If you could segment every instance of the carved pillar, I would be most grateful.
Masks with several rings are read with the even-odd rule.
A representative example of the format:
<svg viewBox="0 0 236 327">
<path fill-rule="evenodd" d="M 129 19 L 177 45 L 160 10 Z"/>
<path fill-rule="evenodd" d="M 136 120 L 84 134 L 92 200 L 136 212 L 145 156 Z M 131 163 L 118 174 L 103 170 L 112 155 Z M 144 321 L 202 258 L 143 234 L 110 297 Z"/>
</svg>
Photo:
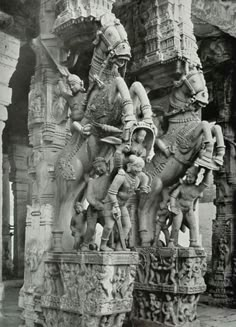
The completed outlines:
<svg viewBox="0 0 236 327">
<path fill-rule="evenodd" d="M 19 53 L 19 42 L 14 38 L 0 31 L 0 69 L 1 73 L 0 90 L 0 182 L 1 180 L 0 187 L 0 311 L 1 309 L 3 295 L 2 272 L 2 248 L 3 244 L 2 231 L 2 204 L 3 206 L 2 198 L 2 165 L 3 161 L 2 154 L 2 134 L 5 123 L 4 123 L 7 119 L 7 113 L 6 106 L 10 103 L 11 99 L 11 90 L 8 88 L 9 80 L 15 69 Z"/>
<path fill-rule="evenodd" d="M 12 259 L 11 246 L 10 224 L 10 193 L 9 172 L 10 166 L 8 158 L 8 155 L 4 154 L 3 157 L 3 206 L 2 210 L 3 220 L 3 226 L 2 224 L 3 230 L 3 277 L 6 279 L 10 277 L 13 271 L 12 270 L 12 262 L 11 257 Z"/>
<path fill-rule="evenodd" d="M 235 135 L 235 128 L 233 124 L 233 114 L 234 106 L 233 93 L 235 89 L 234 80 L 235 73 L 232 68 L 228 67 L 223 71 L 219 71 L 214 82 L 215 86 L 215 95 L 219 112 L 217 121 L 221 124 L 225 139 L 226 147 L 225 161 L 224 168 L 214 175 L 216 186 L 216 219 L 213 223 L 212 250 L 212 278 L 210 284 L 213 297 L 216 303 L 230 304 L 235 303 L 233 288 L 233 259 L 235 255 L 236 235 L 234 226 L 235 222 L 235 194 L 236 186 Z"/>
<path fill-rule="evenodd" d="M 28 175 L 28 167 L 27 163 L 28 159 L 29 147 L 25 145 L 13 143 L 9 149 L 9 159 L 11 164 L 10 179 L 12 183 L 12 190 L 14 198 L 14 263 L 14 275 L 22 279 L 24 275 L 24 259 L 25 237 L 25 225 L 27 209 L 27 204 L 29 203 L 29 199 L 30 183 Z"/>
<path fill-rule="evenodd" d="M 22 317 L 25 322 L 26 326 L 32 326 L 41 319 L 40 313 L 35 306 L 40 306 L 40 302 L 36 303 L 38 299 L 38 295 L 42 290 L 44 275 L 44 267 L 42 261 L 44 251 L 50 250 L 51 244 L 51 233 L 54 220 L 55 185 L 54 166 L 58 153 L 65 144 L 67 131 L 66 126 L 66 118 L 63 114 L 65 102 L 59 94 L 57 84 L 59 77 L 58 69 L 53 59 L 60 63 L 60 47 L 56 37 L 52 32 L 54 22 L 56 17 L 54 0 L 41 1 L 39 16 L 40 22 L 40 35 L 32 41 L 32 48 L 36 57 L 36 64 L 33 76 L 31 80 L 30 91 L 28 97 L 28 119 L 29 141 L 31 148 L 28 160 L 28 172 L 32 181 L 31 204 L 27 206 L 26 218 L 25 243 L 25 259 L 24 284 L 20 292 L 19 305 L 23 310 Z M 15 191 L 17 195 L 19 189 L 16 184 Z"/>
<path fill-rule="evenodd" d="M 213 222 L 212 247 L 212 272 L 210 277 L 209 286 L 210 293 L 212 294 L 213 302 L 228 305 L 235 304 L 233 286 L 233 259 L 235 255 L 235 241 L 236 237 L 235 230 L 235 216 L 236 212 L 235 207 L 236 172 L 235 149 L 235 100 L 234 96 L 235 88 L 235 69 L 232 61 L 235 56 L 233 49 L 234 40 L 226 35 L 220 37 L 206 40 L 201 43 L 200 54 L 204 69 L 209 72 L 206 75 L 210 85 L 210 97 L 211 101 L 209 107 L 214 115 L 213 119 L 221 126 L 224 135 L 226 150 L 224 161 L 224 165 L 219 171 L 214 173 L 214 181 L 216 185 L 216 198 L 215 202 L 216 208 L 216 218 Z M 212 65 L 214 65 L 214 71 L 212 71 Z"/>
</svg>

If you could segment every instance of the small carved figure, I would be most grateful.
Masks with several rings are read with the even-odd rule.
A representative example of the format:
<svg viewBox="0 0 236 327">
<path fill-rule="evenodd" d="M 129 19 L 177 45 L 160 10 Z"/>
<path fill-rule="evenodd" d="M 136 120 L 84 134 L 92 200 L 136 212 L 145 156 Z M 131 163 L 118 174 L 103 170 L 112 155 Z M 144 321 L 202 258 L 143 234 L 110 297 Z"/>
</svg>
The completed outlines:
<svg viewBox="0 0 236 327">
<path fill-rule="evenodd" d="M 162 265 L 159 258 L 157 257 L 152 253 L 150 253 L 150 272 L 149 279 L 148 283 L 152 285 L 158 285 L 161 281 L 161 277 Z"/>
<path fill-rule="evenodd" d="M 201 195 L 204 190 L 209 184 L 209 174 L 210 170 L 206 169 L 202 182 L 198 185 L 195 184 L 197 179 L 198 173 L 198 167 L 193 166 L 186 173 L 186 177 L 183 181 L 181 185 L 171 192 L 170 197 L 170 211 L 174 214 L 171 233 L 170 238 L 169 247 L 178 246 L 178 237 L 179 231 L 183 222 L 189 228 L 190 232 L 190 246 L 194 247 L 198 247 L 197 222 L 194 214 L 196 201 Z"/>
<path fill-rule="evenodd" d="M 175 252 L 170 258 L 163 259 L 163 271 L 167 272 L 165 278 L 165 283 L 170 283 L 174 285 L 176 285 L 176 256 L 177 256 Z"/>
<path fill-rule="evenodd" d="M 147 132 L 143 129 L 137 129 L 134 133 L 132 137 L 131 145 L 126 144 L 122 145 L 124 146 L 123 151 L 125 153 L 133 154 L 139 157 L 141 157 L 145 160 L 150 161 L 150 158 L 148 157 L 146 158 L 147 153 L 144 142 Z"/>
<path fill-rule="evenodd" d="M 110 316 L 102 316 L 100 322 L 99 327 L 105 327 L 109 326 Z"/>
<path fill-rule="evenodd" d="M 162 304 L 161 301 L 160 301 L 157 299 L 155 294 L 151 293 L 149 294 L 150 300 L 150 305 L 151 315 L 152 321 L 158 321 L 159 316 L 161 312 L 161 308 Z"/>
<path fill-rule="evenodd" d="M 169 239 L 170 237 L 168 228 L 169 226 L 169 224 L 167 224 L 167 220 L 171 218 L 170 217 L 171 214 L 167 207 L 162 207 L 164 208 L 160 208 L 157 212 L 156 227 L 154 241 L 154 245 L 159 245 L 159 238 L 161 231 L 162 231 L 165 237 L 165 240 L 167 246 L 169 243 Z"/>
<path fill-rule="evenodd" d="M 201 258 L 196 256 L 195 261 L 193 265 L 192 270 L 193 274 L 192 272 L 193 281 L 194 285 L 203 283 L 204 285 L 204 279 L 203 279 L 201 263 Z"/>
<path fill-rule="evenodd" d="M 182 267 L 179 271 L 178 276 L 179 280 L 179 284 L 182 286 L 189 285 L 193 277 L 193 267 L 194 259 L 192 258 L 186 258 L 186 260 L 182 262 Z"/>
<path fill-rule="evenodd" d="M 196 295 L 194 294 L 192 295 L 188 295 L 181 299 L 179 303 L 178 320 L 181 322 L 187 322 L 185 321 L 191 322 L 195 320 L 197 315 L 197 303 L 199 299 L 200 295 Z"/>
<path fill-rule="evenodd" d="M 125 250 L 126 248 L 125 241 L 128 235 L 131 228 L 131 223 L 129 213 L 126 204 L 128 200 L 135 192 L 138 188 L 140 184 L 140 180 L 138 176 L 144 167 L 144 163 L 143 159 L 134 155 L 130 155 L 126 173 L 123 169 L 119 170 L 112 183 L 108 191 L 108 193 L 104 201 L 104 209 L 105 225 L 103 231 L 100 250 L 103 251 L 111 251 L 112 249 L 107 246 L 107 243 L 114 226 L 116 220 L 120 240 L 116 243 L 116 250 Z"/>
<path fill-rule="evenodd" d="M 77 250 L 79 249 L 80 245 L 83 241 L 83 235 L 85 234 L 86 224 L 86 212 L 83 208 L 82 204 L 80 202 L 76 202 L 74 206 L 75 212 L 71 220 L 70 226 L 72 234 L 72 235 L 74 238 L 74 249 Z"/>
<path fill-rule="evenodd" d="M 225 238 L 220 238 L 218 247 L 219 255 L 217 270 L 223 272 L 225 269 L 228 263 L 229 259 L 229 248 L 227 244 L 227 240 L 223 239 Z"/>
<path fill-rule="evenodd" d="M 145 319 L 146 317 L 146 310 L 144 294 L 142 291 L 138 291 L 137 294 L 137 303 L 138 309 L 137 314 L 138 312 L 138 318 Z"/>
<path fill-rule="evenodd" d="M 154 152 L 150 150 L 148 154 L 145 145 L 145 140 L 147 133 L 145 129 L 143 128 L 137 128 L 133 133 L 130 143 L 122 143 L 118 148 L 114 156 L 114 165 L 119 168 L 123 168 L 125 169 L 127 164 L 129 160 L 129 156 L 132 155 L 136 155 L 137 157 L 141 157 L 144 161 L 149 162 L 150 162 Z M 149 182 L 149 178 L 145 173 L 141 171 L 139 174 L 140 184 L 140 191 L 144 193 L 148 193 L 150 190 Z"/>
<path fill-rule="evenodd" d="M 162 311 L 164 314 L 164 324 L 167 324 L 171 323 L 175 325 L 177 324 L 177 320 L 174 308 L 174 300 L 172 300 L 170 295 L 168 294 L 166 294 L 166 300 L 167 301 L 163 302 Z"/>
<path fill-rule="evenodd" d="M 82 126 L 79 122 L 83 119 L 85 110 L 86 108 L 86 95 L 83 82 L 77 75 L 71 74 L 67 77 L 67 81 L 71 90 L 72 94 L 68 92 L 63 81 L 63 80 L 60 79 L 58 83 L 59 88 L 62 96 L 67 102 L 70 108 L 71 112 L 70 119 L 71 117 L 71 128 L 72 134 L 76 129 L 76 131 L 81 132 L 83 128 L 82 127 Z"/>
<path fill-rule="evenodd" d="M 87 210 L 87 228 L 86 232 L 84 236 L 84 242 L 81 247 L 81 251 L 85 251 L 89 250 L 89 245 L 92 241 L 94 236 L 97 222 L 99 222 L 104 226 L 104 220 L 103 216 L 104 212 L 104 204 L 103 202 L 106 196 L 110 183 L 110 177 L 107 173 L 107 165 L 105 159 L 102 157 L 97 157 L 93 163 L 94 172 L 97 176 L 97 178 L 90 179 L 88 183 L 87 192 L 87 200 L 89 203 Z"/>
</svg>

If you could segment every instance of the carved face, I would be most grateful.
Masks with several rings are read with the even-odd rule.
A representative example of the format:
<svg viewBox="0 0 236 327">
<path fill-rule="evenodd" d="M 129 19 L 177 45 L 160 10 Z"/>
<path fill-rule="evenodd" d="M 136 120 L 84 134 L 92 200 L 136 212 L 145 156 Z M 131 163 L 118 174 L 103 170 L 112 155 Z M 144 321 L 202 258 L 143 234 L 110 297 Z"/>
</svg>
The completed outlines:
<svg viewBox="0 0 236 327">
<path fill-rule="evenodd" d="M 100 176 L 101 176 L 106 173 L 107 167 L 105 162 L 99 162 L 94 165 L 95 173 Z"/>
<path fill-rule="evenodd" d="M 81 213 L 83 211 L 83 207 L 81 203 L 80 202 L 76 202 L 74 207 L 77 214 L 78 212 L 78 214 Z"/>
<path fill-rule="evenodd" d="M 80 80 L 80 82 L 73 80 L 71 81 L 69 81 L 69 85 L 72 92 L 74 94 L 78 93 L 80 91 L 84 91 L 84 84 L 82 80 Z"/>
<path fill-rule="evenodd" d="M 146 135 L 147 134 L 145 130 L 141 129 L 136 132 L 136 135 L 135 139 L 137 143 L 142 144 L 144 142 Z"/>
<path fill-rule="evenodd" d="M 191 172 L 189 172 L 187 171 L 185 180 L 186 184 L 192 185 L 190 184 L 195 184 L 196 180 L 197 180 L 197 176 L 195 175 Z"/>
</svg>

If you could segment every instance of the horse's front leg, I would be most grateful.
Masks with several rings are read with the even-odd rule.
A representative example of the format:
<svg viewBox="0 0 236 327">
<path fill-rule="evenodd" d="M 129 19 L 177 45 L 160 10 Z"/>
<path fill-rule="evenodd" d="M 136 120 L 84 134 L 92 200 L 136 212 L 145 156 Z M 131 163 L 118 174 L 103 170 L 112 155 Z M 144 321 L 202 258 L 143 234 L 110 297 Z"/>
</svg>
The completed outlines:
<svg viewBox="0 0 236 327">
<path fill-rule="evenodd" d="M 161 179 L 157 178 L 153 181 L 151 188 L 151 192 L 147 194 L 142 194 L 140 198 L 138 209 L 138 217 L 139 235 L 141 243 L 141 246 L 150 246 L 150 245 L 154 238 L 154 232 L 153 232 L 155 224 L 157 210 L 158 210 L 159 203 L 158 199 L 160 196 L 162 188 L 162 183 Z"/>
<path fill-rule="evenodd" d="M 225 154 L 225 148 L 224 139 L 221 127 L 218 125 L 213 125 L 211 129 L 212 135 L 215 136 L 216 140 L 216 155 L 214 159 L 217 164 L 221 166 L 223 165 L 223 158 Z"/>
</svg>

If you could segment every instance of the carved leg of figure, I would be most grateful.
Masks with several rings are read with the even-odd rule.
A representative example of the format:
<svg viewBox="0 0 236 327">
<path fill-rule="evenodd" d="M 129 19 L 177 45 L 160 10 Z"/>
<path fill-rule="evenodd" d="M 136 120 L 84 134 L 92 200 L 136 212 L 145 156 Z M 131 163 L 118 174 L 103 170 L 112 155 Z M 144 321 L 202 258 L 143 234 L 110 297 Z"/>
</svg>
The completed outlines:
<svg viewBox="0 0 236 327">
<path fill-rule="evenodd" d="M 172 227 L 169 241 L 168 246 L 169 247 L 179 246 L 178 245 L 178 241 L 179 231 L 182 223 L 183 217 L 183 213 L 181 212 L 179 212 L 173 219 Z"/>
<path fill-rule="evenodd" d="M 107 243 L 109 239 L 110 235 L 112 231 L 112 228 L 110 228 L 105 225 L 103 231 L 101 240 L 100 251 L 113 251 L 113 249 L 107 246 Z M 113 224 L 114 226 L 114 223 Z"/>
<path fill-rule="evenodd" d="M 197 229 L 197 225 L 195 216 L 193 211 L 191 209 L 187 214 L 186 212 L 185 218 L 189 227 L 190 233 L 190 247 L 199 247 L 198 240 Z"/>
<path fill-rule="evenodd" d="M 130 231 L 132 226 L 131 223 L 129 214 L 128 210 L 126 206 L 120 206 L 121 214 L 121 219 L 123 230 L 123 234 L 124 240 L 126 240 Z M 122 246 L 120 241 L 118 241 L 116 245 L 116 251 L 124 251 L 123 247 Z"/>
<path fill-rule="evenodd" d="M 207 162 L 211 162 L 213 154 L 213 146 L 214 142 L 212 137 L 211 128 L 209 122 L 205 121 L 202 121 L 197 127 L 194 131 L 194 135 L 193 135 L 197 140 L 203 133 L 204 137 L 204 140 L 205 148 L 201 159 L 206 161 Z"/>
<path fill-rule="evenodd" d="M 169 158 L 172 152 L 171 153 L 170 147 L 169 145 L 165 144 L 163 140 L 159 138 L 157 138 L 155 142 L 157 146 L 166 157 Z"/>
<path fill-rule="evenodd" d="M 98 212 L 95 210 L 89 205 L 88 209 L 87 210 L 87 228 L 86 232 L 84 236 L 84 241 L 80 249 L 83 251 L 88 251 L 89 249 L 89 243 L 92 242 L 94 234 L 95 234 L 96 225 L 98 217 Z"/>
<path fill-rule="evenodd" d="M 170 236 L 169 230 L 168 230 L 167 226 L 164 226 L 162 229 L 163 232 L 165 237 L 166 246 L 169 244 Z"/>
<path fill-rule="evenodd" d="M 141 111 L 143 115 L 143 121 L 148 124 L 152 124 L 152 112 L 150 102 L 148 98 L 147 93 L 143 86 L 140 82 L 135 82 L 131 85 L 130 92 L 131 98 L 134 104 L 134 109 L 136 113 L 137 111 L 137 107 L 141 102 Z"/>
<path fill-rule="evenodd" d="M 161 179 L 157 178 L 152 182 L 152 190 L 148 195 L 146 194 L 141 194 L 141 195 L 138 208 L 138 217 L 139 231 L 139 235 L 141 243 L 141 246 L 150 246 L 151 242 L 152 241 L 154 236 L 152 231 L 151 230 L 150 226 L 152 226 L 152 223 L 156 217 L 159 201 L 159 197 L 162 187 L 162 183 Z"/>
<path fill-rule="evenodd" d="M 149 193 L 150 191 L 149 179 L 148 174 L 147 176 L 144 172 L 140 172 L 138 176 L 140 180 L 140 192 L 143 193 Z"/>
<path fill-rule="evenodd" d="M 158 243 L 160 234 L 162 227 L 161 223 L 158 221 L 157 221 L 156 226 L 156 230 L 155 232 L 154 243 L 152 244 L 157 245 Z"/>
<path fill-rule="evenodd" d="M 216 155 L 214 159 L 217 164 L 221 166 L 223 165 L 223 159 L 225 152 L 225 148 L 223 135 L 221 127 L 218 125 L 214 125 L 211 130 L 213 135 L 216 137 L 216 145 L 217 143 L 216 150 Z"/>
</svg>

